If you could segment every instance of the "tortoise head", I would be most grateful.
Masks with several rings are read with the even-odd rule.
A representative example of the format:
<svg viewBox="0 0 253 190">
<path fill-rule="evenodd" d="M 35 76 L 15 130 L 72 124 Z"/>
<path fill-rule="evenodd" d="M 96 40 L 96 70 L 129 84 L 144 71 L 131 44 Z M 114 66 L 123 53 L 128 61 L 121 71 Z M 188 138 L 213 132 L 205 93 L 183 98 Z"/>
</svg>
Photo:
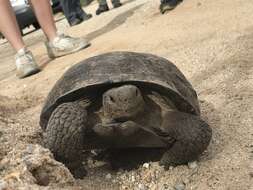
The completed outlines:
<svg viewBox="0 0 253 190">
<path fill-rule="evenodd" d="M 133 85 L 122 85 L 122 86 L 109 89 L 103 95 L 103 107 L 104 115 L 109 119 L 116 121 L 123 122 L 128 120 L 136 116 L 144 110 L 144 106 L 145 102 L 144 103 L 143 97 L 139 88 Z"/>
</svg>

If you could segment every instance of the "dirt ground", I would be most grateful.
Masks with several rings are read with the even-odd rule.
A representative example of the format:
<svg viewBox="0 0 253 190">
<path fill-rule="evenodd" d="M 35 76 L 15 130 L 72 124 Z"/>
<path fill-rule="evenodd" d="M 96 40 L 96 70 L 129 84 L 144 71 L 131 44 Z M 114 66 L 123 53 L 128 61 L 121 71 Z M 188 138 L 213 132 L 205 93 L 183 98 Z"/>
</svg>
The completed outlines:
<svg viewBox="0 0 253 190">
<path fill-rule="evenodd" d="M 14 52 L 8 43 L 1 41 L 0 52 L 0 158 L 0 189 L 134 189 L 139 190 L 152 189 L 157 190 L 178 188 L 190 190 L 253 190 L 253 58 L 253 1 L 237 0 L 230 1 L 218 0 L 186 0 L 174 10 L 164 15 L 159 14 L 159 0 L 123 0 L 124 6 L 95 17 L 96 3 L 84 8 L 88 12 L 94 13 L 93 19 L 69 29 L 65 19 L 59 19 L 57 25 L 60 30 L 72 35 L 86 37 L 91 41 L 92 46 L 75 54 L 52 60 L 48 59 L 43 42 L 45 38 L 40 30 L 23 37 L 43 70 L 35 76 L 20 80 L 15 77 L 15 69 L 13 59 Z M 165 57 L 174 62 L 190 81 L 198 93 L 203 117 L 209 123 L 213 130 L 213 139 L 208 149 L 199 160 L 197 168 L 192 169 L 187 166 L 179 166 L 166 171 L 155 162 L 147 163 L 140 167 L 129 171 L 122 170 L 114 171 L 107 166 L 102 164 L 88 168 L 88 176 L 83 179 L 64 184 L 54 183 L 44 186 L 28 182 L 17 174 L 18 168 L 2 163 L 10 163 L 20 151 L 24 150 L 30 144 L 41 143 L 41 130 L 38 123 L 41 109 L 46 96 L 59 77 L 71 66 L 84 59 L 101 53 L 122 50 L 150 53 Z M 7 188 L 11 182 L 14 186 Z"/>
</svg>

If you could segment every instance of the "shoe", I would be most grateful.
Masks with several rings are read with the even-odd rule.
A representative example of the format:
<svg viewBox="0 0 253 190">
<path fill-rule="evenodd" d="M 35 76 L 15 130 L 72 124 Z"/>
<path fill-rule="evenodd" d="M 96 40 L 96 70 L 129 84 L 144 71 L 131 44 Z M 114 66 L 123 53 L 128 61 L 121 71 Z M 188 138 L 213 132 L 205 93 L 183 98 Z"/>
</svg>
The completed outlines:
<svg viewBox="0 0 253 190">
<path fill-rule="evenodd" d="M 74 26 L 79 24 L 82 23 L 82 19 L 76 18 L 75 19 L 69 22 L 70 27 L 71 26 Z"/>
<path fill-rule="evenodd" d="M 177 5 L 183 1 L 181 0 L 162 0 L 160 6 L 160 11 L 163 15 L 166 11 L 174 10 L 172 9 L 176 8 Z"/>
<path fill-rule="evenodd" d="M 114 3 L 113 6 L 114 8 L 118 8 L 118 7 L 122 6 L 122 3 L 118 2 L 116 3 Z"/>
<path fill-rule="evenodd" d="M 19 50 L 15 56 L 16 67 L 17 69 L 17 77 L 21 79 L 37 73 L 40 71 L 40 70 L 37 64 L 36 63 L 34 58 L 31 52 L 25 48 L 24 48 L 20 50 Z"/>
<path fill-rule="evenodd" d="M 80 15 L 80 19 L 83 21 L 90 20 L 88 19 L 92 18 L 92 14 L 85 14 L 81 16 Z"/>
<path fill-rule="evenodd" d="M 98 15 L 104 12 L 109 11 L 109 8 L 107 4 L 103 5 L 99 5 L 98 9 L 96 11 L 96 15 Z"/>
<path fill-rule="evenodd" d="M 50 58 L 54 58 L 70 54 L 76 52 L 89 46 L 90 46 L 90 43 L 85 39 L 81 38 L 77 38 L 71 37 L 63 34 L 59 34 L 52 42 L 46 42 L 46 44 L 45 44 Z"/>
<path fill-rule="evenodd" d="M 93 17 L 92 16 L 91 14 L 86 14 L 79 17 L 80 18 L 75 18 L 73 21 L 69 22 L 70 27 L 71 26 L 74 26 L 79 24 L 83 22 L 84 21 L 88 20 Z"/>
</svg>

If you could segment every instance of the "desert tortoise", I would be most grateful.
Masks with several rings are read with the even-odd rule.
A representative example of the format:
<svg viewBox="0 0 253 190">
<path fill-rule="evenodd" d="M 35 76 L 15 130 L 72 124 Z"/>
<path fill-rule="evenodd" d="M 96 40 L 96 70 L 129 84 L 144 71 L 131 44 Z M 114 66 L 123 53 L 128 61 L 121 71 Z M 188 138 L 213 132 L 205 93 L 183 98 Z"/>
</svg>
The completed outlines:
<svg viewBox="0 0 253 190">
<path fill-rule="evenodd" d="M 200 110 L 196 92 L 192 86 L 174 64 L 163 58 L 149 54 L 129 52 L 112 52 L 89 58 L 71 67 L 57 82 L 49 94 L 47 98 L 41 114 L 40 124 L 46 134 L 44 139 L 46 145 L 54 154 L 56 158 L 66 164 L 72 171 L 77 168 L 82 150 L 114 148 L 116 149 L 134 147 L 164 147 L 166 150 L 159 163 L 166 166 L 182 164 L 195 160 L 207 147 L 210 141 L 212 132 L 208 124 L 200 118 Z"/>
</svg>

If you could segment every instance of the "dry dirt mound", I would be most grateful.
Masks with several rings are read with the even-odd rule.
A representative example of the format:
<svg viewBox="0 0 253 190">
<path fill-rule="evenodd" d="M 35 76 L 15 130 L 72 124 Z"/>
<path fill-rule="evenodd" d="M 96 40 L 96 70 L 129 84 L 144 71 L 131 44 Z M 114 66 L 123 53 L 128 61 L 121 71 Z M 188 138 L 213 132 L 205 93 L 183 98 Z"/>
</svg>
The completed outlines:
<svg viewBox="0 0 253 190">
<path fill-rule="evenodd" d="M 2 167 L 3 172 L 1 172 L 2 179 L 0 181 L 0 188 L 4 189 L 40 189 L 40 186 L 54 186 L 54 184 L 65 186 L 73 184 L 74 178 L 66 167 L 62 164 L 54 160 L 53 156 L 49 150 L 43 148 L 39 145 L 29 145 L 24 149 L 13 149 L 5 158 L 1 160 L 0 164 Z"/>
</svg>

